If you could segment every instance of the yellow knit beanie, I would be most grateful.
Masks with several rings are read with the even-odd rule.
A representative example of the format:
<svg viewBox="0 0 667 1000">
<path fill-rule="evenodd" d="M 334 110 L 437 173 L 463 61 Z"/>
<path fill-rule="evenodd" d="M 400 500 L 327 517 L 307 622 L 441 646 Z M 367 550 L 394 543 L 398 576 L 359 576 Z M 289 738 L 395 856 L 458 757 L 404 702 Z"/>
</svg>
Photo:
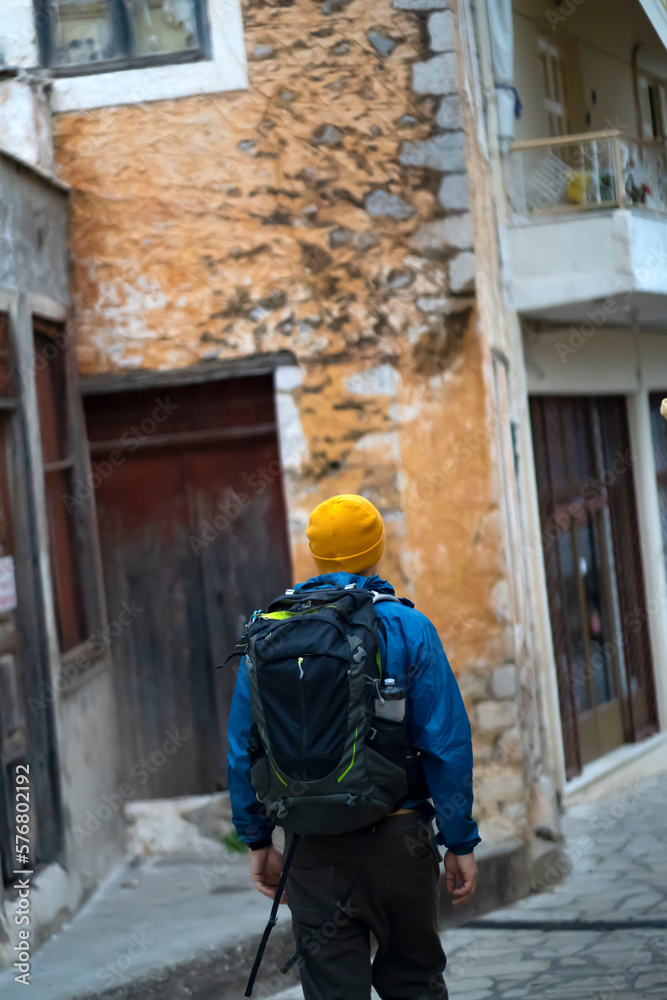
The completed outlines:
<svg viewBox="0 0 667 1000">
<path fill-rule="evenodd" d="M 373 504 L 362 496 L 351 494 L 343 494 L 331 498 L 318 505 L 311 513 L 306 531 L 311 552 L 320 573 L 340 571 L 355 573 L 369 568 L 379 561 L 384 551 L 385 537 L 382 517 Z"/>
</svg>

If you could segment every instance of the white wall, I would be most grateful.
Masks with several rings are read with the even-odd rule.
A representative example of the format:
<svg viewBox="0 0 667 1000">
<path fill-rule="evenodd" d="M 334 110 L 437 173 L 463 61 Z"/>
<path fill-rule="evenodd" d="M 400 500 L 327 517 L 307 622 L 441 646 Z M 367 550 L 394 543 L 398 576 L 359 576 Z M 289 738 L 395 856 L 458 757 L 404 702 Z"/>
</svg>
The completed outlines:
<svg viewBox="0 0 667 1000">
<path fill-rule="evenodd" d="M 537 39 L 541 36 L 553 44 L 561 46 L 579 65 L 581 80 L 569 73 L 570 104 L 575 129 L 585 128 L 584 115 L 589 112 L 591 131 L 620 126 L 629 135 L 638 135 L 640 131 L 635 101 L 632 65 L 632 48 L 639 42 L 638 67 L 667 81 L 667 52 L 638 0 L 586 0 L 578 3 L 571 14 L 564 14 L 555 5 L 544 0 L 514 0 L 515 54 L 515 80 L 524 108 L 523 120 L 517 122 L 517 140 L 548 136 L 548 127 L 543 108 L 545 95 L 542 71 L 537 52 Z M 593 103 L 593 89 L 598 99 Z"/>
<path fill-rule="evenodd" d="M 613 210 L 608 212 L 584 213 L 546 217 L 526 225 L 501 227 L 500 238 L 504 269 L 504 284 L 508 303 L 519 312 L 532 314 L 547 309 L 613 297 L 619 300 L 619 308 L 609 312 L 608 323 L 617 325 L 630 296 L 640 293 L 648 297 L 637 305 L 653 318 L 667 300 L 667 223 L 663 217 L 626 210 Z M 639 321 L 650 322 L 640 312 Z"/>
<path fill-rule="evenodd" d="M 515 122 L 515 141 L 520 141 L 549 135 L 548 117 L 544 105 L 545 93 L 542 68 L 538 50 L 538 38 L 540 33 L 536 22 L 515 14 L 514 21 L 515 48 L 514 71 L 515 84 L 523 106 L 522 117 Z"/>
<path fill-rule="evenodd" d="M 25 68 L 39 65 L 38 47 L 32 3 L 25 0 L 2 0 L 0 7 L 0 66 Z"/>
</svg>

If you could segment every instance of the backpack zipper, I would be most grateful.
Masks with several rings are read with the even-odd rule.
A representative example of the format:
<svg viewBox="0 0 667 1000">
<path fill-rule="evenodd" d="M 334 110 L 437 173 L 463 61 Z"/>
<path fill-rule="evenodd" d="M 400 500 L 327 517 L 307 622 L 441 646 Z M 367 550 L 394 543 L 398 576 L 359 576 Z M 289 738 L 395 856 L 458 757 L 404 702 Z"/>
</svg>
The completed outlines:
<svg viewBox="0 0 667 1000">
<path fill-rule="evenodd" d="M 307 708 L 305 688 L 305 679 L 302 665 L 304 656 L 300 656 L 297 660 L 298 676 L 297 681 L 299 693 L 299 701 L 302 720 L 301 735 L 301 748 L 304 755 L 306 754 L 308 742 L 307 737 Z"/>
</svg>

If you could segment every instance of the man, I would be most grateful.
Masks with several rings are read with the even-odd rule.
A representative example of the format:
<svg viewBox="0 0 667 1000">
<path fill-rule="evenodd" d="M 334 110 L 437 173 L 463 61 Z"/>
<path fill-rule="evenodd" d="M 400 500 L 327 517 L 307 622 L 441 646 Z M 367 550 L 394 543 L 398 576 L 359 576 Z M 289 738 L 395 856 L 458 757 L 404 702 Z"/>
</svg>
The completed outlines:
<svg viewBox="0 0 667 1000">
<path fill-rule="evenodd" d="M 409 602 L 378 601 L 376 608 L 385 630 L 380 630 L 382 672 L 407 691 L 406 710 L 409 747 L 419 752 L 432 806 L 422 789 L 413 788 L 403 806 L 370 828 L 335 836 L 306 836 L 299 840 L 287 885 L 305 1000 L 369 1000 L 372 985 L 384 1000 L 443 1000 L 448 996 L 442 975 L 446 961 L 436 926 L 440 856 L 431 836 L 431 820 L 435 817 L 438 829 L 437 841 L 448 848 L 444 860 L 447 888 L 458 907 L 474 894 L 477 874 L 473 850 L 480 840 L 472 814 L 472 753 L 470 727 L 458 687 L 433 624 Z M 358 495 L 339 495 L 319 504 L 312 512 L 307 529 L 310 549 L 320 575 L 294 588 L 298 591 L 351 584 L 384 594 L 394 594 L 392 586 L 375 574 L 386 544 L 382 516 L 368 500 Z M 282 870 L 282 854 L 272 844 L 273 825 L 251 787 L 247 749 L 251 726 L 248 675 L 242 660 L 236 684 L 229 724 L 229 781 L 234 823 L 240 837 L 251 849 L 251 877 L 258 890 L 273 900 Z M 377 940 L 377 953 L 371 965 L 370 934 Z"/>
</svg>

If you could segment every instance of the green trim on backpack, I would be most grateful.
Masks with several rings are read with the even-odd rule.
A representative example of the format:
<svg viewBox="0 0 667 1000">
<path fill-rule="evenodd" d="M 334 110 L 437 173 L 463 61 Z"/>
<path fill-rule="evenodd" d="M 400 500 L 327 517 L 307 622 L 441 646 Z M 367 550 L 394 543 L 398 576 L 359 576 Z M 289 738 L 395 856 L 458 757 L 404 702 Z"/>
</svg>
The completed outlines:
<svg viewBox="0 0 667 1000">
<path fill-rule="evenodd" d="M 352 759 L 350 764 L 347 769 L 342 773 L 338 779 L 339 784 L 343 779 L 349 772 L 352 768 L 354 764 L 356 752 L 356 746 L 358 735 L 358 726 L 355 730 L 355 738 L 352 750 Z"/>
</svg>

